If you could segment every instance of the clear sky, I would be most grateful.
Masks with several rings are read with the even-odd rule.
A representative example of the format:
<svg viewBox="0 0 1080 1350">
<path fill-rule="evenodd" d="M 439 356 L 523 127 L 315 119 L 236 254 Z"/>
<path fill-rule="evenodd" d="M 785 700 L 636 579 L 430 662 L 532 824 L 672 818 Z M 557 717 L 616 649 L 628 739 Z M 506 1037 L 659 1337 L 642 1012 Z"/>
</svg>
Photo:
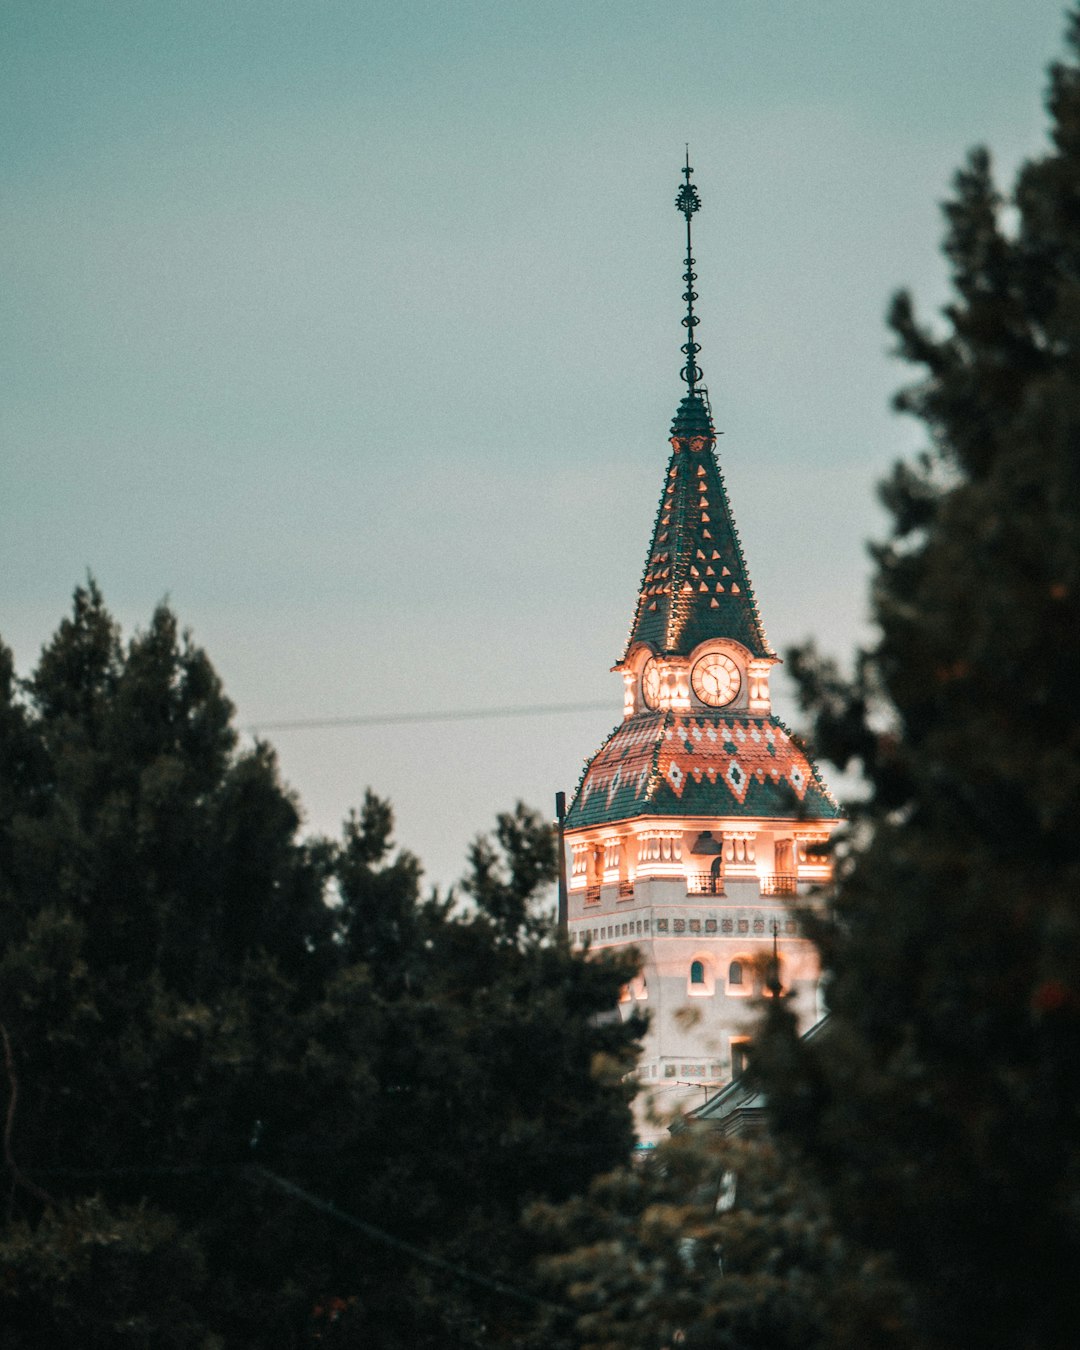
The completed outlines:
<svg viewBox="0 0 1080 1350">
<path fill-rule="evenodd" d="M 519 797 L 548 810 L 621 714 L 621 680 L 608 673 L 625 640 L 668 452 L 668 427 L 680 395 L 682 220 L 673 205 L 686 140 L 705 205 L 695 221 L 702 362 L 720 429 L 721 459 L 765 623 L 778 650 L 810 634 L 839 655 L 850 651 L 864 624 L 868 540 L 883 530 L 872 487 L 896 458 L 920 446 L 920 429 L 889 413 L 889 396 L 907 375 L 890 357 L 882 317 L 892 290 L 911 285 L 928 314 L 945 298 L 938 205 L 969 145 L 989 143 L 1007 186 L 1018 161 L 1045 145 L 1045 65 L 1060 53 L 1064 6 L 1055 0 L 425 0 L 0 0 L 0 225 L 5 275 L 0 347 L 0 632 L 26 673 L 89 569 L 128 632 L 166 596 L 221 671 L 242 723 L 606 700 L 597 711 L 502 720 L 269 732 L 313 830 L 331 831 L 368 784 L 395 803 L 399 837 L 442 883 L 461 873 L 467 840 Z"/>
</svg>

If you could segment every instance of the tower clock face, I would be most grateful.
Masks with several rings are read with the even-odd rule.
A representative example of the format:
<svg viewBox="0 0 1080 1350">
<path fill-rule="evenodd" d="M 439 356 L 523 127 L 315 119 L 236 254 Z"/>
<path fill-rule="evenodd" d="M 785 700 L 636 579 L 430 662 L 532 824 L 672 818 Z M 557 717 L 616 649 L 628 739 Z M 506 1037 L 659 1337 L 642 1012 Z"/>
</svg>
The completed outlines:
<svg viewBox="0 0 1080 1350">
<path fill-rule="evenodd" d="M 659 707 L 662 680 L 659 663 L 654 656 L 647 663 L 643 670 L 641 686 L 643 700 L 648 708 L 655 709 Z"/>
<path fill-rule="evenodd" d="M 738 667 L 732 659 L 722 652 L 710 652 L 696 662 L 691 673 L 691 685 L 694 693 L 701 702 L 712 707 L 724 707 L 734 700 L 741 688 L 741 675 Z"/>
</svg>

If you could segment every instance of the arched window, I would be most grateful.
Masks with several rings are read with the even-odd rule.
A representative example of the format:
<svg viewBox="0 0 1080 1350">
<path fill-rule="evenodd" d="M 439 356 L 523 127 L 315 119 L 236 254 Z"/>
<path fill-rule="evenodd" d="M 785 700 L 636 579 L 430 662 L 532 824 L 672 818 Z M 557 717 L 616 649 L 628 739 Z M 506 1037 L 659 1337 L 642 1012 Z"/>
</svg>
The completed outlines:
<svg viewBox="0 0 1080 1350">
<path fill-rule="evenodd" d="M 686 993 L 692 997 L 712 997 L 715 992 L 715 981 L 716 975 L 714 961 L 706 951 L 692 956 L 686 968 L 687 974 Z"/>
<path fill-rule="evenodd" d="M 725 989 L 727 996 L 737 998 L 750 998 L 755 992 L 755 967 L 753 957 L 744 952 L 731 959 L 727 967 Z"/>
</svg>

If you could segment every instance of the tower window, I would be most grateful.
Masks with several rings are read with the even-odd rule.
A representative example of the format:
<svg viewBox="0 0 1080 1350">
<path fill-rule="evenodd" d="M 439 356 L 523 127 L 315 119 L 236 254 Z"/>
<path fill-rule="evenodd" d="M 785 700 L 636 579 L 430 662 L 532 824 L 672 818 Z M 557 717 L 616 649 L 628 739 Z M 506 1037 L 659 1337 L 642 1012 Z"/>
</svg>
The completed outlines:
<svg viewBox="0 0 1080 1350">
<path fill-rule="evenodd" d="M 727 969 L 726 992 L 729 997 L 750 997 L 755 991 L 754 965 L 751 957 L 745 954 L 740 954 L 730 961 Z"/>
<path fill-rule="evenodd" d="M 686 993 L 692 997 L 712 997 L 715 993 L 715 967 L 709 955 L 702 951 L 693 956 L 686 968 L 687 972 Z"/>
</svg>

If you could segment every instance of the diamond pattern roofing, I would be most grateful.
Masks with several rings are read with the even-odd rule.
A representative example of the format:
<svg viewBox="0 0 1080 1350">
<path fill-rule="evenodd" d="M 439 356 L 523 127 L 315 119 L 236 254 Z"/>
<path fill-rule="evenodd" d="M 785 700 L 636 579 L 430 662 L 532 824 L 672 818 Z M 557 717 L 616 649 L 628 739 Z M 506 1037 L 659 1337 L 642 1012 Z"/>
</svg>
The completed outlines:
<svg viewBox="0 0 1080 1350">
<path fill-rule="evenodd" d="M 799 819 L 838 819 L 841 813 L 813 764 L 776 717 L 757 718 L 720 711 L 674 712 L 670 711 L 641 712 L 619 724 L 587 766 L 567 817 L 568 829 L 603 824 L 645 815 Z"/>
</svg>

